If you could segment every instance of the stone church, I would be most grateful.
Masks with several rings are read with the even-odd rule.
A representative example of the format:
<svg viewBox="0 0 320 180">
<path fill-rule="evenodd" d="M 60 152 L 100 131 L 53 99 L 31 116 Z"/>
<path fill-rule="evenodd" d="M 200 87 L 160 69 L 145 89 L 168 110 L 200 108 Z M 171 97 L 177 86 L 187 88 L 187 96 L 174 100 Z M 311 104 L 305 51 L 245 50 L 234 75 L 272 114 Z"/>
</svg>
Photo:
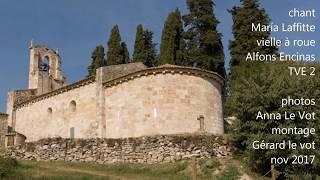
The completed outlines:
<svg viewBox="0 0 320 180">
<path fill-rule="evenodd" d="M 102 67 L 96 70 L 96 76 L 86 78 L 71 84 L 66 84 L 61 69 L 62 61 L 58 52 L 46 46 L 32 45 L 30 49 L 29 88 L 25 89 L 8 92 L 7 113 L 0 113 L 0 146 L 4 147 L 25 142 L 30 142 L 45 138 L 55 137 L 70 138 L 123 138 L 168 134 L 179 134 L 203 132 L 213 134 L 224 134 L 222 98 L 224 79 L 216 73 L 196 68 L 167 65 L 152 68 L 148 68 L 141 63 L 134 63 Z"/>
</svg>

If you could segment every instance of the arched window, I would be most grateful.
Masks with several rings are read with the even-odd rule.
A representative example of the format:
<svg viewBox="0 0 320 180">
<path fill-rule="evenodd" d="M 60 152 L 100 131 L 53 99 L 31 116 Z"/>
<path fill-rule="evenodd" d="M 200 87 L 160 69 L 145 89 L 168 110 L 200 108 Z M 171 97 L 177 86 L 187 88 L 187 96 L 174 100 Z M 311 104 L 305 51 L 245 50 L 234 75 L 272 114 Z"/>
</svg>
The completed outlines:
<svg viewBox="0 0 320 180">
<path fill-rule="evenodd" d="M 47 110 L 48 114 L 51 115 L 52 115 L 53 111 L 51 107 L 50 106 Z"/>
<path fill-rule="evenodd" d="M 70 108 L 71 112 L 75 112 L 76 110 L 76 106 L 77 106 L 75 101 L 73 99 L 70 103 Z"/>
<path fill-rule="evenodd" d="M 42 71 L 42 74 L 47 75 L 49 75 L 49 69 L 50 67 L 49 62 L 49 58 L 50 57 L 46 56 L 40 61 L 39 65 L 39 69 L 41 73 Z"/>
</svg>

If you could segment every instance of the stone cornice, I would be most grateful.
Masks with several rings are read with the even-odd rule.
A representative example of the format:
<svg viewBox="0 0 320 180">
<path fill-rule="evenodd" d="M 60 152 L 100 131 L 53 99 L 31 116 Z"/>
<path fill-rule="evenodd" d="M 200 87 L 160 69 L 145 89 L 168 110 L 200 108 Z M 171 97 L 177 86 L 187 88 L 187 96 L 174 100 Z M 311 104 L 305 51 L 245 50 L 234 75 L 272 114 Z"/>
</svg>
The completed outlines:
<svg viewBox="0 0 320 180">
<path fill-rule="evenodd" d="M 147 76 L 159 74 L 165 74 L 169 73 L 174 74 L 184 74 L 196 76 L 213 79 L 223 87 L 224 85 L 224 78 L 218 74 L 214 72 L 192 67 L 187 67 L 171 65 L 165 65 L 157 67 L 151 68 L 150 68 L 139 71 L 114 79 L 113 79 L 102 84 L 105 88 L 115 86 L 124 82 L 126 82 L 142 76 Z"/>
<path fill-rule="evenodd" d="M 8 114 L 0 112 L 0 116 L 8 116 Z"/>
<path fill-rule="evenodd" d="M 37 96 L 31 99 L 29 99 L 20 103 L 14 105 L 14 109 L 18 109 L 22 107 L 29 105 L 27 104 L 32 104 L 39 101 L 43 100 L 56 95 L 61 94 L 65 92 L 67 92 L 74 89 L 87 85 L 92 83 L 95 82 L 95 76 L 91 76 L 91 77 L 84 79 L 69 85 L 63 87 L 53 91 Z"/>
</svg>

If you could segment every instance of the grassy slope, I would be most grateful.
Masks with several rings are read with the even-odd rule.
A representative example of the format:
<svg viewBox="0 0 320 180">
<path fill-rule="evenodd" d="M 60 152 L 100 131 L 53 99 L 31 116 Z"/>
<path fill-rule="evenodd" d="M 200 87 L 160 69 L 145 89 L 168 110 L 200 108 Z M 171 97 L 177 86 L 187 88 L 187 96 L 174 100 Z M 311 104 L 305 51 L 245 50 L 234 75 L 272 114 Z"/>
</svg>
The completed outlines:
<svg viewBox="0 0 320 180">
<path fill-rule="evenodd" d="M 101 165 L 89 163 L 52 162 L 19 161 L 19 165 L 15 169 L 15 171 L 11 172 L 5 179 L 55 179 L 64 180 L 81 179 L 85 180 L 94 179 L 107 179 L 113 180 L 117 179 L 132 180 L 186 180 L 191 179 L 191 162 L 189 161 L 153 165 L 131 164 L 119 164 Z M 239 179 L 244 170 L 239 163 L 233 160 L 227 160 L 219 161 L 216 159 L 205 160 L 198 161 L 197 175 L 199 179 L 207 179 L 228 180 Z"/>
</svg>

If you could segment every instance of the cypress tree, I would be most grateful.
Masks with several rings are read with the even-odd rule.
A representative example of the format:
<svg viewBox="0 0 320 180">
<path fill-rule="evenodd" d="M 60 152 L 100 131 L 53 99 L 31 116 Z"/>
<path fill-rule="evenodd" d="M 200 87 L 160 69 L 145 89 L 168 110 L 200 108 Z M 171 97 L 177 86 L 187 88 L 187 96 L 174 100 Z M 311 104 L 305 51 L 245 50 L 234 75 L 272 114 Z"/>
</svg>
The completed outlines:
<svg viewBox="0 0 320 180">
<path fill-rule="evenodd" d="M 161 42 L 159 62 L 161 64 L 170 64 L 183 65 L 183 56 L 184 40 L 182 35 L 183 33 L 183 23 L 181 18 L 181 14 L 178 8 L 177 10 L 169 14 L 163 28 Z"/>
<path fill-rule="evenodd" d="M 144 44 L 145 46 L 144 33 L 143 27 L 140 23 L 137 27 L 135 43 L 134 47 L 133 58 L 133 62 L 144 62 L 146 58 L 145 51 L 145 49 Z"/>
<path fill-rule="evenodd" d="M 127 46 L 125 42 L 122 42 L 121 45 L 121 53 L 120 51 L 121 57 L 121 64 L 126 64 L 130 62 L 130 57 L 129 52 L 127 48 Z"/>
<path fill-rule="evenodd" d="M 121 64 L 121 38 L 118 26 L 116 25 L 112 28 L 108 43 L 107 61 L 107 65 L 112 65 Z"/>
<path fill-rule="evenodd" d="M 190 12 L 183 17 L 185 24 L 183 25 L 189 29 L 184 33 L 186 41 L 186 57 L 188 65 L 197 67 L 213 71 L 215 71 L 224 76 L 225 75 L 224 62 L 224 56 L 223 47 L 221 39 L 222 34 L 217 31 L 217 26 L 219 22 L 214 15 L 213 10 L 214 4 L 212 0 L 187 0 L 187 5 Z"/>
<path fill-rule="evenodd" d="M 153 33 L 154 32 L 148 30 L 144 31 L 144 51 L 145 57 L 144 64 L 149 67 L 152 67 L 157 66 L 156 50 L 156 45 L 157 44 L 153 43 Z"/>
<path fill-rule="evenodd" d="M 90 66 L 89 64 L 88 71 L 88 77 L 91 76 L 95 75 L 96 73 L 96 68 L 97 70 L 100 66 L 101 67 L 105 66 L 106 63 L 104 57 L 105 56 L 104 51 L 104 47 L 101 45 L 100 45 L 96 47 L 92 53 L 91 58 L 92 58 L 92 62 Z"/>
<path fill-rule="evenodd" d="M 141 24 L 137 26 L 136 38 L 134 47 L 133 60 L 131 61 L 136 62 L 141 62 L 145 64 L 146 66 L 151 67 L 155 66 L 157 65 L 156 50 L 156 45 L 157 44 L 153 43 L 153 32 L 152 32 L 148 30 L 143 31 L 143 27 Z"/>
<path fill-rule="evenodd" d="M 230 42 L 229 48 L 231 56 L 230 65 L 235 66 L 239 65 L 245 61 L 247 56 L 249 52 L 258 52 L 262 54 L 273 54 L 277 53 L 277 48 L 273 46 L 269 47 L 258 46 L 256 40 L 263 39 L 269 39 L 271 32 L 252 32 L 252 23 L 256 24 L 256 25 L 260 23 L 264 25 L 268 25 L 270 23 L 270 19 L 264 9 L 259 7 L 259 4 L 257 0 L 241 0 L 242 6 L 240 7 L 234 7 L 229 11 L 233 18 L 233 25 L 232 29 L 234 37 L 234 40 Z"/>
</svg>

